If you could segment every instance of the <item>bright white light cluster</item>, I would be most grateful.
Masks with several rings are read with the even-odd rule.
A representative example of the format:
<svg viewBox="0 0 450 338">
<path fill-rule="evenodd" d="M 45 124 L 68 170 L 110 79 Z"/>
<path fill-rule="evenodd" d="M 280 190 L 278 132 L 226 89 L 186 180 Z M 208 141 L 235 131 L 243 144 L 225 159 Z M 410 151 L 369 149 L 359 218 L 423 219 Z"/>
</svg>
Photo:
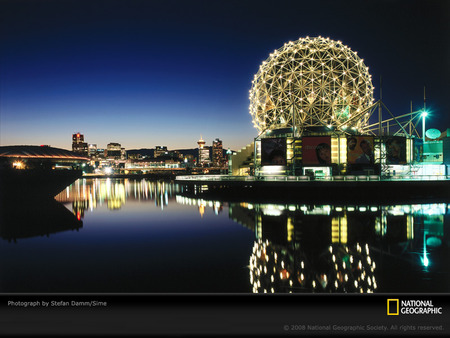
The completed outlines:
<svg viewBox="0 0 450 338">
<path fill-rule="evenodd" d="M 373 87 L 368 68 L 357 54 L 341 42 L 321 37 L 310 38 L 306 37 L 286 44 L 273 52 L 267 60 L 263 62 L 253 80 L 250 92 L 250 113 L 253 119 L 254 126 L 261 132 L 267 130 L 296 126 L 297 135 L 301 135 L 305 128 L 323 126 L 344 130 L 348 128 L 355 128 L 361 132 L 367 122 L 369 116 L 366 111 L 373 102 Z"/>
<path fill-rule="evenodd" d="M 322 252 L 318 255 L 304 251 L 299 247 L 292 249 L 282 245 L 273 243 L 267 240 L 258 239 L 254 244 L 249 263 L 250 273 L 250 281 L 253 293 L 282 293 L 311 292 L 318 293 L 322 292 L 329 293 L 375 293 L 378 287 L 375 275 L 376 264 L 370 256 L 368 243 L 362 246 L 358 243 L 350 247 L 344 244 L 334 243 L 328 247 L 328 253 Z"/>
</svg>

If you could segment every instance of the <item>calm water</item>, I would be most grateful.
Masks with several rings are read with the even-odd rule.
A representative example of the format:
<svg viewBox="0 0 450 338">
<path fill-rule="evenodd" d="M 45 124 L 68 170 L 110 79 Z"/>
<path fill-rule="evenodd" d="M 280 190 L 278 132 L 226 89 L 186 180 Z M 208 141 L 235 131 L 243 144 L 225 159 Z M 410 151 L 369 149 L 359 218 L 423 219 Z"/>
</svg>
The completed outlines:
<svg viewBox="0 0 450 338">
<path fill-rule="evenodd" d="M 213 292 L 217 293 L 286 292 L 347 292 L 351 293 L 386 292 L 450 292 L 449 227 L 450 204 L 442 203 L 386 206 L 374 205 L 321 205 L 236 203 L 204 200 L 193 194 L 188 196 L 183 186 L 168 182 L 120 179 L 80 179 L 49 202 L 29 199 L 1 209 L 0 237 L 0 292 Z"/>
</svg>

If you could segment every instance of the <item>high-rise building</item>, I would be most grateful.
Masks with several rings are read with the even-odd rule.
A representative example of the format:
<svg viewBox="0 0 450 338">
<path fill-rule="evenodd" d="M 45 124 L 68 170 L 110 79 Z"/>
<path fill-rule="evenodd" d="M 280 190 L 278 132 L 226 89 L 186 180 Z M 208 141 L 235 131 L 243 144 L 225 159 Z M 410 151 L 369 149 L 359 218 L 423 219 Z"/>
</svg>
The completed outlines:
<svg viewBox="0 0 450 338">
<path fill-rule="evenodd" d="M 73 152 L 81 154 L 85 156 L 88 156 L 89 152 L 88 151 L 88 145 L 85 141 L 84 143 L 84 135 L 79 133 L 72 134 L 72 150 Z"/>
<path fill-rule="evenodd" d="M 212 148 L 212 158 L 213 166 L 217 167 L 221 167 L 224 163 L 223 154 L 223 145 L 221 140 L 217 138 L 213 141 Z"/>
<path fill-rule="evenodd" d="M 199 141 L 197 142 L 198 144 L 198 164 L 199 166 L 203 166 L 209 164 L 210 162 L 209 150 L 208 147 L 205 146 L 206 142 L 201 137 Z"/>
<path fill-rule="evenodd" d="M 122 151 L 121 144 L 117 143 L 110 143 L 107 145 L 106 156 L 109 159 L 120 160 L 122 157 Z"/>
</svg>

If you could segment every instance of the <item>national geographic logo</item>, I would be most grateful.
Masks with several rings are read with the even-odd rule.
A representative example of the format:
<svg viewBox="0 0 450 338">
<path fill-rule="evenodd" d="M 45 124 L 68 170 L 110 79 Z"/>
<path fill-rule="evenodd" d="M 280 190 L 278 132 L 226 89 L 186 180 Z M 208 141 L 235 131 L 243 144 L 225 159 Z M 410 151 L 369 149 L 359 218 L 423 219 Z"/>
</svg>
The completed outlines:
<svg viewBox="0 0 450 338">
<path fill-rule="evenodd" d="M 442 307 L 438 307 L 434 306 L 432 300 L 407 300 L 391 299 L 387 299 L 387 315 L 400 315 L 398 314 L 407 315 L 442 315 Z"/>
<path fill-rule="evenodd" d="M 399 299 L 388 299 L 387 302 L 387 315 L 399 315 Z"/>
</svg>

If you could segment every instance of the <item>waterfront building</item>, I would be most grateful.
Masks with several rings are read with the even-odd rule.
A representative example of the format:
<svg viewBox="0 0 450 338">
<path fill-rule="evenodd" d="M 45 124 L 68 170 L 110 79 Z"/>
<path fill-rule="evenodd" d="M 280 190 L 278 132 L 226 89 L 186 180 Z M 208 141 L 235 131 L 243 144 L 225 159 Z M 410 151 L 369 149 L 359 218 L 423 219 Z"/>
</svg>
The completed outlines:
<svg viewBox="0 0 450 338">
<path fill-rule="evenodd" d="M 15 201 L 14 205 L 19 201 L 23 202 L 28 197 L 42 201 L 46 198 L 53 197 L 67 186 L 82 176 L 88 162 L 89 158 L 74 152 L 63 149 L 46 146 L 15 145 L 17 146 L 0 146 L 0 203 Z"/>
<path fill-rule="evenodd" d="M 230 175 L 283 176 L 307 176 L 311 178 L 355 176 L 404 177 L 448 174 L 450 162 L 450 143 L 447 136 L 437 131 L 426 138 L 416 127 L 423 123 L 427 114 L 425 108 L 405 114 L 394 116 L 383 103 L 381 99 L 375 102 L 373 85 L 369 69 L 355 52 L 341 42 L 321 37 L 311 38 L 307 37 L 288 43 L 276 50 L 263 62 L 253 80 L 250 92 L 250 114 L 258 134 L 249 145 L 231 156 Z M 389 118 L 383 120 L 383 110 L 389 112 Z M 372 116 L 379 121 L 369 121 Z"/>
<path fill-rule="evenodd" d="M 0 147 L 0 168 L 10 168 L 23 170 L 30 169 L 50 169 L 54 170 L 61 169 L 71 169 L 75 168 L 79 169 L 88 162 L 88 158 L 77 153 L 62 149 L 46 146 L 33 146 L 25 145 L 23 146 L 4 146 Z"/>
<path fill-rule="evenodd" d="M 197 142 L 198 144 L 198 166 L 205 166 L 209 165 L 211 161 L 210 159 L 209 148 L 205 146 L 206 142 L 201 137 L 199 141 Z"/>
<path fill-rule="evenodd" d="M 85 156 L 89 156 L 88 145 L 84 140 L 84 135 L 78 132 L 79 133 L 74 133 L 72 136 L 72 151 L 79 154 Z"/>
<path fill-rule="evenodd" d="M 180 161 L 171 159 L 165 159 L 161 157 L 157 158 L 149 158 L 137 160 L 127 161 L 124 167 L 126 173 L 146 173 L 164 170 L 173 169 L 178 169 L 182 168 Z"/>
<path fill-rule="evenodd" d="M 218 167 L 220 167 L 224 165 L 223 149 L 223 145 L 221 140 L 217 138 L 213 141 L 212 148 L 212 158 L 213 166 Z"/>
</svg>

